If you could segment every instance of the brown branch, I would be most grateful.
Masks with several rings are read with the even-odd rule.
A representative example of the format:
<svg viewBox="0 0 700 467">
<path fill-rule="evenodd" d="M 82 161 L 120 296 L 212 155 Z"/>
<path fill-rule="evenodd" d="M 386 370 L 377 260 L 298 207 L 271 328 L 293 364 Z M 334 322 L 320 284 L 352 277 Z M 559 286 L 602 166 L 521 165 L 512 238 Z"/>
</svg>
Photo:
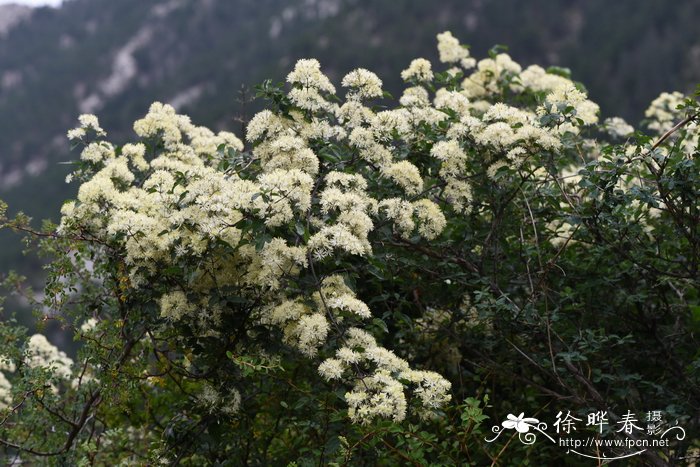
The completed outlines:
<svg viewBox="0 0 700 467">
<path fill-rule="evenodd" d="M 700 115 L 700 113 L 697 113 L 690 115 L 676 124 L 675 126 L 664 133 L 651 148 L 649 152 L 653 152 L 657 148 L 667 139 L 677 131 L 689 123 Z"/>
</svg>

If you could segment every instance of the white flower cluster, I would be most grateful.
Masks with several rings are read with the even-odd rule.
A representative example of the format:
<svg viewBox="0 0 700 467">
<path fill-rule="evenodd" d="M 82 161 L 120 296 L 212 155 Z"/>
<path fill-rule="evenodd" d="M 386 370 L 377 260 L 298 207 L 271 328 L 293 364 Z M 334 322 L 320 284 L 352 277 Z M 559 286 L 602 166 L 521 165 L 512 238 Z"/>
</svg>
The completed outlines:
<svg viewBox="0 0 700 467">
<path fill-rule="evenodd" d="M 682 104 L 685 97 L 682 93 L 678 92 L 669 93 L 664 91 L 655 99 L 651 103 L 645 112 L 645 117 L 651 121 L 647 126 L 650 130 L 655 130 L 659 135 L 671 129 L 682 113 L 676 108 Z"/>
<path fill-rule="evenodd" d="M 44 335 L 40 334 L 35 334 L 29 339 L 26 350 L 27 356 L 27 364 L 31 367 L 50 367 L 54 372 L 54 374 L 60 378 L 67 379 L 71 378 L 73 361 L 62 351 L 48 341 Z"/>
<path fill-rule="evenodd" d="M 660 135 L 669 130 L 686 116 L 686 111 L 678 108 L 684 103 L 685 96 L 678 92 L 669 93 L 663 92 L 657 98 L 653 100 L 644 114 L 648 120 L 647 127 Z M 691 121 L 684 126 L 681 132 L 672 136 L 672 140 L 679 139 L 682 133 L 681 149 L 687 154 L 691 154 L 697 151 L 700 146 L 700 127 L 696 121 Z"/>
<path fill-rule="evenodd" d="M 381 97 L 383 95 L 382 86 L 382 82 L 377 76 L 377 75 L 365 69 L 359 68 L 347 74 L 342 81 L 342 85 L 351 89 L 346 97 L 351 100 L 360 99 L 368 99 Z"/>
<path fill-rule="evenodd" d="M 197 310 L 194 304 L 189 303 L 185 294 L 181 291 L 175 291 L 163 295 L 160 300 L 160 304 L 161 316 L 168 319 L 176 321 L 181 319 L 185 315 L 191 314 Z"/>
<path fill-rule="evenodd" d="M 361 319 L 372 317 L 368 306 L 356 297 L 354 292 L 346 285 L 342 276 L 334 275 L 322 279 L 319 290 L 313 293 L 309 303 L 304 303 L 298 299 L 286 300 L 269 309 L 263 321 L 282 327 L 284 335 L 284 341 L 308 356 L 315 356 L 320 347 L 324 345 L 330 331 L 330 324 L 326 316 L 337 322 L 343 321 L 347 317 L 355 316 Z"/>
<path fill-rule="evenodd" d="M 314 59 L 301 59 L 296 64 L 295 68 L 287 77 L 287 81 L 293 85 L 295 85 L 289 94 L 291 101 L 300 108 L 308 111 L 315 112 L 320 110 L 333 111 L 335 107 L 321 93 L 335 94 L 335 88 L 330 81 L 320 70 L 320 65 L 318 61 Z"/>
<path fill-rule="evenodd" d="M 431 240 L 437 237 L 442 231 L 446 225 L 447 221 L 439 206 L 432 201 L 427 199 L 422 199 L 412 202 L 398 198 L 389 198 L 381 201 L 379 205 L 380 211 L 384 213 L 386 217 L 394 222 L 394 228 L 401 237 L 408 239 L 414 234 L 416 227 L 418 227 L 418 233 L 425 239 Z"/>
<path fill-rule="evenodd" d="M 383 175 L 392 180 L 405 191 L 406 195 L 418 195 L 423 189 L 423 181 L 419 169 L 409 161 L 405 160 L 388 164 L 382 168 Z"/>
<path fill-rule="evenodd" d="M 357 69 L 344 82 L 351 89 L 349 100 L 366 119 L 349 115 L 347 129 L 323 118 L 304 116 L 293 110 L 289 119 L 263 110 L 249 124 L 247 138 L 254 143 L 253 156 L 262 169 L 252 180 L 233 173 L 221 173 L 214 168 L 217 149 L 221 143 L 240 151 L 243 144 L 230 133 L 215 135 L 208 130 L 192 125 L 187 117 L 177 115 L 171 106 L 155 103 L 146 116 L 134 125 L 137 135 L 160 149 L 147 161 L 144 143 L 128 144 L 119 152 L 105 140 L 90 141 L 80 158 L 94 168 L 93 175 L 80 186 L 77 200 L 64 206 L 60 231 L 85 230 L 109 244 L 123 247 L 131 287 L 148 287 L 171 262 L 202 257 L 222 242 L 237 249 L 224 260 L 200 262 L 202 270 L 190 284 L 191 290 L 172 289 L 160 297 L 160 318 L 173 325 L 184 321 L 195 324 L 194 331 L 204 335 L 215 335 L 222 310 L 209 304 L 205 298 L 212 287 L 245 286 L 263 290 L 271 299 L 286 289 L 286 285 L 308 267 L 309 255 L 319 261 L 333 253 L 365 256 L 372 252 L 368 237 L 374 226 L 372 218 L 378 214 L 379 202 L 369 194 L 367 181 L 361 174 L 331 171 L 319 178 L 319 159 L 308 145 L 313 139 L 344 140 L 354 120 L 374 147 L 382 146 L 385 159 L 379 172 L 408 194 L 418 194 L 423 183 L 417 167 L 407 161 L 394 161 L 390 149 L 376 142 L 385 126 L 375 122 L 376 116 L 359 101 L 381 95 L 381 82 L 371 73 Z M 278 301 L 260 321 L 282 328 L 284 342 L 312 358 L 325 346 L 332 331 L 331 321 L 359 320 L 371 317 L 371 311 L 338 276 L 325 277 L 319 290 L 304 300 L 300 297 Z M 291 243 L 286 238 L 274 237 L 256 249 L 237 226 L 244 218 L 258 217 L 271 229 L 302 221 L 309 230 L 308 241 Z M 335 92 L 315 61 L 301 61 L 288 78 L 296 90 L 312 90 L 318 103 L 322 93 Z M 417 199 L 413 208 L 420 233 L 426 238 L 435 238 L 446 224 L 438 205 L 429 200 Z M 410 132 L 404 117 L 384 115 L 381 121 L 392 120 L 396 131 Z M 292 98 L 301 109 L 315 112 L 323 109 L 299 98 Z M 202 399 L 211 407 L 219 407 L 218 398 L 213 405 L 212 391 L 203 390 Z M 93 323 L 85 322 L 85 333 Z M 311 194 L 319 187 L 316 198 Z"/>
<path fill-rule="evenodd" d="M 462 87 L 468 99 L 482 99 L 500 92 L 499 88 L 499 84 L 503 81 L 512 77 L 520 73 L 522 69 L 519 64 L 513 61 L 509 55 L 502 53 L 492 58 L 482 59 L 476 65 L 476 70 L 464 79 L 462 83 Z"/>
<path fill-rule="evenodd" d="M 475 116 L 489 111 L 497 101 L 503 88 L 515 93 L 530 91 L 543 94 L 545 102 L 535 113 L 528 110 L 530 125 L 536 127 L 535 117 L 551 114 L 561 115 L 567 110 L 567 119 L 556 122 L 558 133 L 578 133 L 581 125 L 591 125 L 597 123 L 599 107 L 587 98 L 586 94 L 582 91 L 570 80 L 562 76 L 547 71 L 536 65 L 524 69 L 507 54 L 501 53 L 492 58 L 480 60 L 475 71 L 462 81 L 462 93 L 470 102 L 470 109 Z M 509 138 L 509 133 L 506 129 L 506 136 L 500 136 L 500 130 L 506 128 L 502 125 L 485 135 L 485 138 Z M 447 37 L 442 41 L 447 43 Z"/>
<path fill-rule="evenodd" d="M 676 92 L 671 93 L 663 92 L 652 102 L 645 113 L 648 128 L 660 135 L 671 129 L 671 128 L 685 117 L 685 111 L 677 108 L 683 104 L 686 97 L 682 93 Z M 684 135 L 681 142 L 681 148 L 684 153 L 690 155 L 694 154 L 700 146 L 700 134 L 697 121 L 691 121 L 685 125 L 681 133 Z M 679 139 L 680 133 L 672 136 L 672 140 Z"/>
<path fill-rule="evenodd" d="M 295 347 L 303 353 L 309 356 L 313 356 L 317 354 L 319 347 L 324 344 L 329 330 L 329 325 L 323 314 L 313 312 L 310 307 L 298 301 L 287 300 L 271 309 L 269 315 L 268 319 L 270 323 L 281 326 L 284 332 L 284 339 L 286 343 Z"/>
<path fill-rule="evenodd" d="M 223 393 L 208 383 L 204 383 L 200 389 L 197 398 L 198 404 L 210 413 L 220 412 L 230 416 L 235 414 L 239 411 L 241 403 L 241 393 L 235 388 L 231 390 L 223 392 Z"/>
<path fill-rule="evenodd" d="M 42 368 L 50 370 L 52 375 L 51 389 L 55 392 L 59 391 L 56 385 L 60 380 L 65 381 L 75 385 L 76 381 L 71 379 L 73 372 L 73 360 L 48 341 L 44 335 L 40 334 L 35 334 L 31 336 L 26 345 L 24 357 L 22 363 L 31 368 Z M 3 372 L 12 373 L 16 371 L 17 365 L 11 359 L 4 355 L 0 356 L 0 384 L 0 409 L 6 409 L 10 407 L 13 401 L 12 392 L 12 385 Z"/>
<path fill-rule="evenodd" d="M 98 137 L 102 137 L 106 135 L 105 131 L 100 126 L 96 116 L 89 114 L 84 114 L 79 117 L 80 126 L 74 129 L 69 130 L 67 134 L 68 139 L 72 141 L 79 141 L 83 140 L 91 133 Z"/>
<path fill-rule="evenodd" d="M 281 238 L 273 238 L 270 242 L 266 243 L 259 253 L 254 259 L 248 274 L 248 281 L 252 284 L 261 284 L 266 286 L 273 290 L 279 289 L 282 285 L 281 281 L 285 276 L 292 277 L 296 276 L 301 268 L 307 266 L 306 250 L 302 247 L 293 246 L 289 246 L 285 240 Z"/>
<path fill-rule="evenodd" d="M 10 407 L 12 403 L 12 385 L 7 379 L 4 373 L 0 372 L 0 410 L 6 409 Z"/>
<path fill-rule="evenodd" d="M 452 400 L 449 392 L 451 384 L 435 372 L 411 370 L 408 363 L 385 348 L 378 346 L 375 339 L 363 330 L 356 328 L 350 328 L 345 339 L 346 345 L 337 350 L 335 357 L 324 360 L 319 367 L 319 374 L 328 381 L 340 379 L 346 374 L 361 370 L 371 369 L 372 373 L 358 380 L 352 391 L 346 393 L 345 398 L 349 406 L 349 414 L 352 420 L 361 423 L 369 423 L 376 417 L 390 418 L 398 422 L 406 417 L 407 403 L 401 380 L 405 380 L 417 386 L 414 392 L 420 399 L 424 415 Z"/>
<path fill-rule="evenodd" d="M 562 88 L 570 85 L 571 81 L 564 77 L 556 74 L 550 73 L 538 65 L 531 65 L 520 73 L 520 81 L 523 89 L 530 89 L 534 91 L 547 93 L 559 88 Z"/>
<path fill-rule="evenodd" d="M 617 138 L 625 138 L 631 136 L 634 132 L 634 128 L 630 125 L 623 119 L 619 117 L 613 117 L 607 118 L 604 122 L 604 126 L 607 131 L 612 137 Z"/>
<path fill-rule="evenodd" d="M 466 178 L 468 173 L 467 168 L 467 155 L 456 138 L 451 140 L 440 141 L 435 144 L 431 150 L 431 155 L 435 158 L 441 161 L 440 176 L 445 180 L 446 184 L 445 194 L 457 212 L 462 212 L 469 209 L 472 196 L 471 191 L 471 187 Z"/>
<path fill-rule="evenodd" d="M 342 312 L 350 313 L 364 319 L 371 318 L 371 313 L 368 306 L 362 301 L 357 299 L 353 290 L 347 286 L 342 276 L 334 275 L 324 278 L 319 291 L 312 295 L 318 309 L 326 308 L 331 311 L 336 315 L 336 319 L 342 319 Z"/>
<path fill-rule="evenodd" d="M 84 334 L 88 334 L 93 332 L 96 328 L 99 322 L 96 318 L 92 317 L 88 319 L 80 326 L 80 332 Z"/>
<path fill-rule="evenodd" d="M 409 67 L 401 72 L 401 76 L 404 81 L 410 81 L 414 80 L 418 82 L 431 82 L 434 76 L 431 63 L 427 60 L 422 58 L 412 60 Z"/>
<path fill-rule="evenodd" d="M 598 122 L 599 106 L 586 98 L 586 94 L 579 89 L 572 83 L 568 83 L 555 88 L 546 96 L 544 105 L 538 109 L 538 114 L 543 115 L 548 113 L 555 114 L 567 114 L 572 113 L 576 120 L 581 120 L 583 125 L 591 125 Z M 578 128 L 571 122 L 561 122 L 565 124 L 560 125 L 560 131 L 578 132 Z M 570 112 L 566 109 L 574 109 Z"/>
<path fill-rule="evenodd" d="M 469 50 L 466 48 L 461 46 L 458 39 L 454 37 L 450 31 L 446 31 L 437 35 L 439 56 L 442 63 L 459 63 L 463 68 L 468 69 L 474 67 L 476 63 L 475 59 L 471 58 L 469 55 Z"/>
</svg>

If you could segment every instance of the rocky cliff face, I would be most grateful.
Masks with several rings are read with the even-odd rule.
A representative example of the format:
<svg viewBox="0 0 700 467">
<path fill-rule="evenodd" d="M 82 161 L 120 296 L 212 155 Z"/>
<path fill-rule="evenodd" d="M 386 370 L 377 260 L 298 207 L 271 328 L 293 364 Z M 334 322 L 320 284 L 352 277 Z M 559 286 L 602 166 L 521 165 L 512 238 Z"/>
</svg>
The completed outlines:
<svg viewBox="0 0 700 467">
<path fill-rule="evenodd" d="M 0 5 L 0 37 L 6 35 L 9 30 L 23 20 L 28 18 L 33 10 L 30 7 L 12 4 L 7 4 L 3 5 Z"/>
</svg>

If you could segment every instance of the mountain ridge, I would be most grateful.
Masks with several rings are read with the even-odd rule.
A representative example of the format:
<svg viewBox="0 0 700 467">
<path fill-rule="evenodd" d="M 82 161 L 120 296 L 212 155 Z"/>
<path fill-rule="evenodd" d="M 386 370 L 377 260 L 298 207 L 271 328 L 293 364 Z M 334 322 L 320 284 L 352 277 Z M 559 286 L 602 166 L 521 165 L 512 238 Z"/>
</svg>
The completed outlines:
<svg viewBox="0 0 700 467">
<path fill-rule="evenodd" d="M 20 22 L 29 18 L 33 9 L 31 7 L 10 3 L 8 4 L 0 4 L 0 38 L 7 34 L 10 30 Z"/>
</svg>

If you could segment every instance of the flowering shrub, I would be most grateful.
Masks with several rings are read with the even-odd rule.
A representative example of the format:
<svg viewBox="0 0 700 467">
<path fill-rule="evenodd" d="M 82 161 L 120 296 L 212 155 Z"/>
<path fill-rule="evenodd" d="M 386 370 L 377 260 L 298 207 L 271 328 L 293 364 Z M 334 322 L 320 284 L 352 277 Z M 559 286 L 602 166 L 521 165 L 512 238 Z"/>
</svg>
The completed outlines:
<svg viewBox="0 0 700 467">
<path fill-rule="evenodd" d="M 478 63 L 449 31 L 438 35 L 439 60 L 449 68 L 438 73 L 427 59 L 414 59 L 401 75 L 407 86 L 396 106 L 374 73 L 360 68 L 345 75 L 340 93 L 313 59 L 300 60 L 287 78 L 288 89 L 265 82 L 257 92 L 269 105 L 249 122 L 245 139 L 199 127 L 167 105 L 157 103 L 133 126 L 139 141 L 113 146 L 95 116 L 84 115 L 68 136 L 83 151 L 69 180 L 80 184 L 76 200 L 64 204 L 60 225 L 45 229 L 41 249 L 53 256 L 42 306 L 82 343 L 72 361 L 39 334 L 26 340 L 22 328 L 3 325 L 0 442 L 9 458 L 54 458 L 83 465 L 108 463 L 264 464 L 276 459 L 304 462 L 418 464 L 498 461 L 499 450 L 483 445 L 484 401 L 493 403 L 494 417 L 566 403 L 570 410 L 607 409 L 660 406 L 689 424 L 699 396 L 697 342 L 692 331 L 698 320 L 698 142 L 696 103 L 679 94 L 664 94 L 649 107 L 646 137 L 618 117 L 599 122 L 599 108 L 565 70 L 522 67 L 497 49 Z M 682 457 L 687 447 L 674 445 L 662 453 L 647 452 L 649 462 Z M 8 227 L 28 231 L 26 219 L 3 220 Z M 515 448 L 514 466 L 528 454 Z"/>
</svg>

